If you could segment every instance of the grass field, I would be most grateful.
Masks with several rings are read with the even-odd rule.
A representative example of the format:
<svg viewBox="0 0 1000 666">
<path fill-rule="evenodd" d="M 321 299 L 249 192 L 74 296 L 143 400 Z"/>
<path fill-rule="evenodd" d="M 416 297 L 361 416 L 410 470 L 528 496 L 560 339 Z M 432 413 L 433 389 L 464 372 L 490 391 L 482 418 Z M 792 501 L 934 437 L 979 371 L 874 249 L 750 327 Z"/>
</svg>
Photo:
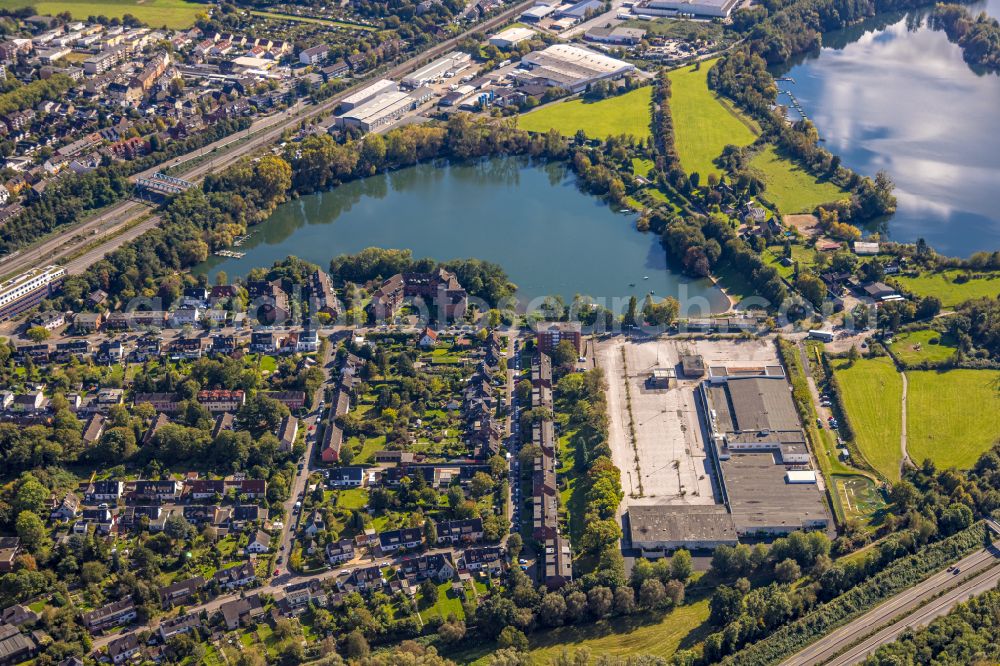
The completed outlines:
<svg viewBox="0 0 1000 666">
<path fill-rule="evenodd" d="M 840 386 L 842 400 L 855 435 L 855 440 L 859 450 L 873 467 L 888 479 L 897 481 L 900 477 L 900 466 L 902 458 L 900 444 L 902 424 L 902 381 L 891 360 L 886 357 L 872 359 L 860 359 L 848 368 L 846 361 L 839 361 L 834 364 L 835 373 Z"/>
<path fill-rule="evenodd" d="M 971 279 L 963 283 L 957 283 L 953 280 L 963 272 L 958 270 L 943 271 L 945 272 L 923 274 L 916 277 L 910 277 L 900 276 L 895 279 L 903 288 L 919 296 L 935 296 L 940 299 L 944 307 L 953 307 L 968 300 L 987 296 L 996 297 L 1000 292 L 1000 272 L 995 272 L 988 278 Z"/>
<path fill-rule="evenodd" d="M 639 654 L 670 658 L 684 642 L 684 648 L 703 638 L 698 628 L 706 623 L 709 611 L 707 599 L 688 605 L 684 605 L 667 614 L 658 622 L 635 626 L 636 618 L 622 618 L 576 627 L 564 627 L 549 632 L 533 634 L 530 655 L 537 664 L 548 664 L 565 650 L 587 648 L 595 658 L 602 655 L 625 657 Z"/>
<path fill-rule="evenodd" d="M 925 362 L 938 363 L 946 361 L 952 357 L 956 349 L 950 336 L 931 329 L 898 334 L 891 345 L 891 351 L 900 361 L 908 366 Z"/>
<path fill-rule="evenodd" d="M 675 132 L 675 146 L 683 168 L 689 173 L 698 172 L 704 180 L 711 173 L 720 173 L 713 163 L 726 145 L 731 144 L 743 146 L 752 143 L 756 137 L 756 131 L 726 102 L 709 89 L 707 83 L 708 72 L 714 64 L 715 60 L 702 62 L 700 68 L 686 67 L 670 72 L 671 88 L 670 108 Z"/>
<path fill-rule="evenodd" d="M 129 13 L 152 27 L 167 27 L 173 29 L 189 28 L 193 25 L 198 14 L 208 12 L 209 5 L 181 0 L 48 0 L 36 1 L 18 0 L 0 0 L 0 9 L 11 10 L 31 6 L 41 15 L 54 15 L 69 11 L 74 19 L 84 20 L 91 16 L 105 16 L 109 18 L 120 18 Z"/>
<path fill-rule="evenodd" d="M 572 136 L 580 129 L 589 137 L 598 139 L 625 134 L 644 140 L 651 135 L 650 103 L 652 87 L 646 86 L 618 96 L 595 102 L 587 102 L 578 98 L 548 105 L 518 117 L 518 127 L 528 131 L 542 133 L 555 129 L 566 136 Z"/>
<path fill-rule="evenodd" d="M 957 369 L 941 373 L 933 371 L 907 371 L 908 387 L 907 415 L 908 451 L 911 459 L 917 464 L 930 457 L 940 468 L 949 467 L 970 468 L 982 453 L 989 449 L 1000 437 L 1000 371 Z"/>
<path fill-rule="evenodd" d="M 761 172 L 766 183 L 766 190 L 763 195 L 767 199 L 779 207 L 782 213 L 795 213 L 810 212 L 820 204 L 832 202 L 847 196 L 840 187 L 828 181 L 819 180 L 799 166 L 779 155 L 773 146 L 769 145 L 751 160 L 750 166 Z"/>
</svg>

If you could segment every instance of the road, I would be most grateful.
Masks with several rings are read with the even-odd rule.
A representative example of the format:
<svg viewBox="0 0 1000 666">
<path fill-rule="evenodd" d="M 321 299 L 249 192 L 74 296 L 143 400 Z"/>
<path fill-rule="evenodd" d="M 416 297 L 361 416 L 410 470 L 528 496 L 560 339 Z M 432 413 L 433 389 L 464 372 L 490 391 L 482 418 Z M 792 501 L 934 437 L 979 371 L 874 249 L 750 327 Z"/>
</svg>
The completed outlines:
<svg viewBox="0 0 1000 666">
<path fill-rule="evenodd" d="M 900 439 L 901 455 L 901 477 L 905 472 L 908 467 L 915 467 L 912 462 L 908 454 L 907 415 L 908 380 L 905 371 L 900 370 L 902 385 L 901 410 L 901 435 Z"/>
<path fill-rule="evenodd" d="M 309 476 L 314 467 L 314 454 L 316 426 L 325 408 L 325 402 L 321 403 L 325 390 L 330 387 L 334 362 L 331 358 L 331 349 L 336 345 L 332 338 L 324 357 L 318 361 L 324 373 L 324 380 L 313 396 L 312 404 L 314 409 L 299 423 L 305 432 L 306 448 L 302 459 L 303 468 L 298 470 L 288 497 L 283 505 L 285 515 L 283 527 L 279 538 L 277 554 L 281 561 L 275 566 L 283 571 L 287 569 L 295 533 L 293 529 L 301 517 L 300 513 L 295 511 L 295 503 L 303 497 Z"/>
<path fill-rule="evenodd" d="M 100 244 L 65 265 L 69 274 L 81 272 L 107 254 L 157 225 L 161 219 L 156 214 L 136 224 L 136 220 L 149 212 L 148 205 L 128 199 L 79 224 L 73 225 L 0 263 L 0 275 L 20 273 L 34 267 L 51 264 L 79 251 L 86 243 L 102 240 Z M 287 130 L 301 123 L 320 118 L 334 110 L 341 100 L 370 82 L 370 78 L 346 89 L 336 96 L 315 105 L 300 101 L 285 111 L 255 121 L 249 130 L 226 137 L 181 157 L 134 175 L 132 179 L 150 175 L 168 167 L 174 169 L 171 175 L 196 183 L 219 166 L 230 164 L 239 158 L 275 141 Z M 459 42 L 477 32 L 484 32 L 504 24 L 534 4 L 534 0 L 519 3 L 497 15 L 473 26 L 459 35 L 439 43 L 387 70 L 375 73 L 380 78 L 397 78 L 417 69 L 430 60 L 456 47 Z M 187 169 L 177 169 L 176 165 L 183 164 L 213 153 L 218 154 Z M 130 224 L 134 224 L 126 233 L 115 235 Z"/>
<path fill-rule="evenodd" d="M 783 662 L 783 666 L 810 666 L 827 663 L 840 664 L 854 664 L 882 644 L 890 641 L 907 627 L 919 626 L 927 621 L 921 619 L 929 612 L 944 613 L 958 602 L 966 599 L 973 589 L 986 590 L 1000 581 L 999 550 L 992 548 L 979 551 L 956 563 L 963 577 L 976 573 L 976 577 L 952 591 L 947 590 L 956 584 L 956 574 L 949 571 L 941 571 L 915 586 L 893 597 L 862 616 L 830 633 Z M 906 613 L 912 613 L 847 652 L 841 657 L 835 657 L 853 639 L 881 626 Z"/>
<path fill-rule="evenodd" d="M 869 638 L 828 662 L 828 666 L 851 666 L 863 661 L 880 646 L 891 642 L 908 629 L 926 626 L 936 618 L 947 614 L 955 605 L 993 589 L 1000 580 L 1000 567 L 993 567 L 941 596 L 931 601 L 906 618 L 881 630 Z"/>
</svg>

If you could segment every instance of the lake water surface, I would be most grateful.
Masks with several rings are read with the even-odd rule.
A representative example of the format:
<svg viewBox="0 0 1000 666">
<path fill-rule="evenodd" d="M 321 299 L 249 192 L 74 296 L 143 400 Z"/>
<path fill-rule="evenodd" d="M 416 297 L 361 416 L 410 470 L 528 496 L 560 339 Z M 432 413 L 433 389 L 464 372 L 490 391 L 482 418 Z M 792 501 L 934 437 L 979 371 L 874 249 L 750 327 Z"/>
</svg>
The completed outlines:
<svg viewBox="0 0 1000 666">
<path fill-rule="evenodd" d="M 779 82 L 779 88 L 793 93 L 818 129 L 829 150 L 843 158 L 845 165 L 872 177 L 879 169 L 887 170 L 897 185 L 898 210 L 894 216 L 871 229 L 908 243 L 922 237 L 941 253 L 964 256 L 979 250 L 1000 250 L 1000 75 L 974 73 L 963 60 L 959 46 L 949 43 L 944 33 L 926 28 L 925 11 L 878 18 L 853 28 L 824 35 L 824 48 L 783 72 L 795 82 Z M 1000 0 L 971 5 L 970 9 L 1000 17 Z M 781 94 L 779 101 L 786 104 L 789 98 Z"/>
<path fill-rule="evenodd" d="M 291 254 L 325 267 L 335 255 L 355 253 L 367 247 L 412 249 L 414 257 L 429 257 L 439 260 L 473 257 L 499 263 L 518 286 L 521 302 L 547 295 L 561 295 L 568 303 L 577 293 L 610 301 L 653 291 L 656 297 L 673 296 L 692 306 L 690 317 L 728 309 L 728 298 L 708 280 L 691 280 L 669 269 L 657 235 L 635 231 L 635 215 L 614 212 L 603 201 L 581 192 L 564 166 L 556 164 L 538 167 L 512 157 L 456 166 L 422 165 L 345 184 L 328 192 L 309 195 L 280 206 L 268 220 L 254 227 L 252 237 L 239 249 L 247 254 L 238 260 L 212 257 L 196 271 L 213 275 L 223 269 L 229 277 L 243 276 L 253 267 L 266 267 Z"/>
</svg>

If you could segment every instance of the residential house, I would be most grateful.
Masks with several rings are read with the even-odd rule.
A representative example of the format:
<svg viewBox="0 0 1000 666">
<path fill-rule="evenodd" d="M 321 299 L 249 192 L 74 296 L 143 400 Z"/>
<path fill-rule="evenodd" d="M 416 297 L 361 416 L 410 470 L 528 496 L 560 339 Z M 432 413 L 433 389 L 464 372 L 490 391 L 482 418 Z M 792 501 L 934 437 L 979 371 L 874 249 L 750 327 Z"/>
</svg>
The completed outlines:
<svg viewBox="0 0 1000 666">
<path fill-rule="evenodd" d="M 385 583 L 382 573 L 381 568 L 376 565 L 355 569 L 346 577 L 337 580 L 338 586 L 346 592 L 357 591 L 362 593 L 382 588 Z"/>
<path fill-rule="evenodd" d="M 109 642 L 107 649 L 108 654 L 113 664 L 121 664 L 129 660 L 142 649 L 136 634 L 130 633 Z"/>
<path fill-rule="evenodd" d="M 73 321 L 73 327 L 76 333 L 81 334 L 87 334 L 99 331 L 104 321 L 104 314 L 100 312 L 95 313 L 87 312 L 82 312 L 75 315 Z"/>
<path fill-rule="evenodd" d="M 326 559 L 331 564 L 336 564 L 349 561 L 355 556 L 355 549 L 353 539 L 347 539 L 342 539 L 336 542 L 328 543 L 326 547 Z"/>
<path fill-rule="evenodd" d="M 326 529 L 326 525 L 322 515 L 318 510 L 314 510 L 307 519 L 305 528 L 303 530 L 309 537 L 315 537 L 317 533 Z"/>
<path fill-rule="evenodd" d="M 423 544 L 423 530 L 419 528 L 402 528 L 400 529 L 386 531 L 378 534 L 378 541 L 379 551 L 384 554 L 396 552 L 400 549 L 410 550 L 420 548 Z"/>
<path fill-rule="evenodd" d="M 84 613 L 81 618 L 82 624 L 92 633 L 96 633 L 105 629 L 131 622 L 137 617 L 137 611 L 131 596 L 121 600 L 107 604 L 95 610 Z"/>
<path fill-rule="evenodd" d="M 262 394 L 267 397 L 278 401 L 285 405 L 290 411 L 294 413 L 304 408 L 306 400 L 306 395 L 304 391 L 267 391 Z"/>
<path fill-rule="evenodd" d="M 139 393 L 135 395 L 134 404 L 139 405 L 145 403 L 150 403 L 157 412 L 172 413 L 176 412 L 179 408 L 179 404 L 181 400 L 179 395 L 175 393 L 164 393 Z"/>
<path fill-rule="evenodd" d="M 113 480 L 105 480 L 103 481 L 95 481 L 89 485 L 85 494 L 85 499 L 89 502 L 110 502 L 115 503 L 122 497 L 124 485 L 121 481 Z"/>
<path fill-rule="evenodd" d="M 220 412 L 237 412 L 245 403 L 245 394 L 243 390 L 203 390 L 198 392 L 197 399 L 200 404 L 211 412 L 215 413 Z"/>
<path fill-rule="evenodd" d="M 437 544 L 465 544 L 481 542 L 484 536 L 482 518 L 474 518 L 473 519 L 442 521 L 437 524 Z"/>
<path fill-rule="evenodd" d="M 195 576 L 159 588 L 158 592 L 161 605 L 165 610 L 178 603 L 185 603 L 201 589 L 205 583 L 205 579 L 201 576 Z"/>
<path fill-rule="evenodd" d="M 36 622 L 39 618 L 38 614 L 26 606 L 16 604 L 0 610 L 0 625 L 5 625 L 20 626 Z"/>
<path fill-rule="evenodd" d="M 245 548 L 246 555 L 267 553 L 270 548 L 270 543 L 271 539 L 270 535 L 262 530 L 258 530 Z"/>
<path fill-rule="evenodd" d="M 39 648 L 33 634 L 24 634 L 16 627 L 12 625 L 0 624 L 0 663 L 4 666 L 22 663 L 26 663 L 38 653 Z"/>
<path fill-rule="evenodd" d="M 494 573 L 498 573 L 502 570 L 504 562 L 503 551 L 500 546 L 488 546 L 479 548 L 469 548 L 464 551 L 458 561 L 458 568 L 472 571 L 486 570 Z"/>
<path fill-rule="evenodd" d="M 60 521 L 67 522 L 76 518 L 80 511 L 80 502 L 76 495 L 69 491 L 55 507 L 50 514 L 51 519 Z"/>
<path fill-rule="evenodd" d="M 438 343 L 438 335 L 436 331 L 428 327 L 423 332 L 418 344 L 423 348 L 434 348 Z"/>
<path fill-rule="evenodd" d="M 249 562 L 236 566 L 216 571 L 211 580 L 220 587 L 219 588 L 227 591 L 248 586 L 257 582 L 254 566 Z"/>
<path fill-rule="evenodd" d="M 173 480 L 143 481 L 126 482 L 126 500 L 131 503 L 147 501 L 154 502 L 172 502 L 179 499 L 183 490 L 183 484 L 179 481 Z"/>
<path fill-rule="evenodd" d="M 158 631 L 161 640 L 165 642 L 174 636 L 188 633 L 196 629 L 202 628 L 203 624 L 201 618 L 195 614 L 188 614 L 164 620 L 160 624 Z"/>
<path fill-rule="evenodd" d="M 220 606 L 219 611 L 223 618 L 225 625 L 228 630 L 234 630 L 243 625 L 248 624 L 255 619 L 264 615 L 264 607 L 259 595 L 255 594 L 249 597 L 235 600 L 225 603 Z"/>
<path fill-rule="evenodd" d="M 20 550 L 20 541 L 19 537 L 13 536 L 0 536 L 0 574 L 12 572 L 14 566 L 14 562 Z"/>
<path fill-rule="evenodd" d="M 95 444 L 100 438 L 104 431 L 106 421 L 106 417 L 99 413 L 94 413 L 89 417 L 84 426 L 82 433 L 83 442 L 89 445 Z"/>
<path fill-rule="evenodd" d="M 429 578 L 439 583 L 450 581 L 456 572 L 450 553 L 435 553 L 416 557 L 403 559 L 399 566 L 400 573 L 413 583 L 422 581 Z"/>
<path fill-rule="evenodd" d="M 283 418 L 279 426 L 277 435 L 279 440 L 282 451 L 291 451 L 296 440 L 298 429 L 298 419 L 293 416 L 288 416 Z"/>
<path fill-rule="evenodd" d="M 365 468 L 358 466 L 347 466 L 330 469 L 328 473 L 328 481 L 330 486 L 336 488 L 351 488 L 364 487 L 366 480 Z"/>
<path fill-rule="evenodd" d="M 328 596 L 320 581 L 316 580 L 290 585 L 285 588 L 285 595 L 277 601 L 277 606 L 285 616 L 297 615 L 305 611 L 311 603 L 324 607 L 328 601 Z"/>
</svg>

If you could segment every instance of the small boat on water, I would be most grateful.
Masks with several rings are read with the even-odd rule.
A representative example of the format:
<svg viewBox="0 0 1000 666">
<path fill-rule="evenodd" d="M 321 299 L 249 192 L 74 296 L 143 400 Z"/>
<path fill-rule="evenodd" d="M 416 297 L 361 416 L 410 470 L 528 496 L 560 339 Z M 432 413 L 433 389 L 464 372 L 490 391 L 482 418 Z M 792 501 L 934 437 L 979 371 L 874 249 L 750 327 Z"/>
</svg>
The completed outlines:
<svg viewBox="0 0 1000 666">
<path fill-rule="evenodd" d="M 629 287 L 634 287 L 637 285 L 634 283 L 629 283 Z"/>
<path fill-rule="evenodd" d="M 649 276 L 644 276 L 643 278 L 644 280 L 648 280 L 649 278 Z"/>
</svg>

